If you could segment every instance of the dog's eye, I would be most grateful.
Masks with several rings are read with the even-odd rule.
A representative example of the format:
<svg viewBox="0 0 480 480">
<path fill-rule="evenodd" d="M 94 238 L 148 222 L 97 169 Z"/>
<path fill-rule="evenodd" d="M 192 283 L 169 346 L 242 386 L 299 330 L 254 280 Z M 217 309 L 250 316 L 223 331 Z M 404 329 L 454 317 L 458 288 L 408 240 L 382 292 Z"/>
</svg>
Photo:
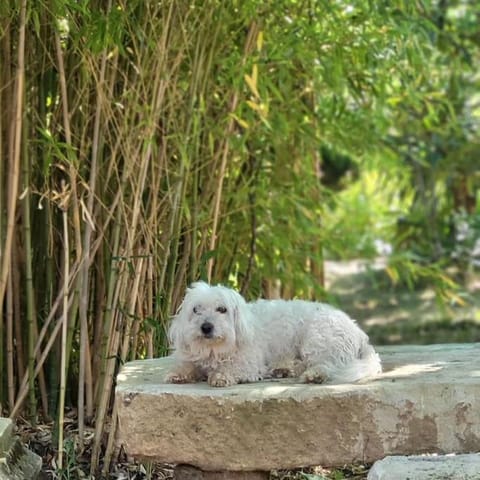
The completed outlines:
<svg viewBox="0 0 480 480">
<path fill-rule="evenodd" d="M 216 311 L 223 314 L 227 312 L 227 311 L 226 307 L 222 306 L 218 306 L 220 307 L 217 307 Z"/>
<path fill-rule="evenodd" d="M 200 313 L 200 311 L 198 307 L 196 306 L 194 306 L 193 309 L 193 313 L 198 314 Z"/>
</svg>

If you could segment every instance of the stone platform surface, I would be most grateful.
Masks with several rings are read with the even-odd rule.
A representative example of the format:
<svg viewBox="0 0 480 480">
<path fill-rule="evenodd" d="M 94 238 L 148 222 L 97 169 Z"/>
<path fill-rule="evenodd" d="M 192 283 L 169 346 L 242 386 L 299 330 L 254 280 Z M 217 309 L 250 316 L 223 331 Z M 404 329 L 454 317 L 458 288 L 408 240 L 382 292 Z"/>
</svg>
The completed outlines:
<svg viewBox="0 0 480 480">
<path fill-rule="evenodd" d="M 297 384 L 294 379 L 238 385 L 226 388 L 213 388 L 204 383 L 180 385 L 164 384 L 164 376 L 171 363 L 171 358 L 127 362 L 117 377 L 116 397 L 119 423 L 118 442 L 134 457 L 175 464 L 189 464 L 206 471 L 242 471 L 282 469 L 313 465 L 336 466 L 360 462 L 372 462 L 389 455 L 407 455 L 425 453 L 465 453 L 478 451 L 480 447 L 480 343 L 384 347 L 378 349 L 383 363 L 384 373 L 378 377 L 362 383 L 331 386 Z"/>
</svg>

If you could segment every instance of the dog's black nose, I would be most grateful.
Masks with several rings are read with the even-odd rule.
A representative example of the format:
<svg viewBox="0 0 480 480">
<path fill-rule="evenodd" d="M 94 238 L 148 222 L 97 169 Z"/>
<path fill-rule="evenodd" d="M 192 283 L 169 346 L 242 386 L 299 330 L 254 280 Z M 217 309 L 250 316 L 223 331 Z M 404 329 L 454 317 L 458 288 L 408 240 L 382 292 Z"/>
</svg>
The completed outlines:
<svg viewBox="0 0 480 480">
<path fill-rule="evenodd" d="M 201 330 L 205 337 L 209 338 L 212 337 L 214 328 L 213 324 L 209 322 L 204 322 L 201 326 Z"/>
</svg>

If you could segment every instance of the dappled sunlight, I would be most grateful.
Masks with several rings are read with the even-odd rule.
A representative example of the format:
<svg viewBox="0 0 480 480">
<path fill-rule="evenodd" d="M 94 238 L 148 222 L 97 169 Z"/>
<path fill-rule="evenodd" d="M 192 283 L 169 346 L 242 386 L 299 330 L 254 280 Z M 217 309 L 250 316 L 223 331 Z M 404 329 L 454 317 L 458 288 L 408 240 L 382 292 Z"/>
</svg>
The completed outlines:
<svg viewBox="0 0 480 480">
<path fill-rule="evenodd" d="M 422 292 L 420 292 L 419 297 L 423 300 L 425 301 L 430 300 L 434 300 L 435 298 L 435 294 L 434 290 L 430 289 L 427 289 Z"/>
<path fill-rule="evenodd" d="M 290 392 L 299 388 L 303 387 L 299 385 L 295 386 L 293 385 L 277 384 L 270 384 L 266 387 L 265 384 L 261 384 L 261 388 L 255 389 L 253 390 L 257 390 L 257 394 L 260 390 L 263 396 L 274 396 L 281 395 L 287 392 Z"/>
<path fill-rule="evenodd" d="M 330 293 L 334 295 L 339 306 L 364 327 L 375 345 L 411 343 L 421 344 L 480 341 L 478 322 L 480 315 L 478 300 L 480 296 L 472 294 L 471 289 L 467 304 L 453 306 L 448 303 L 442 303 L 431 286 L 421 285 L 413 290 L 401 285 L 393 286 L 382 277 L 382 263 L 374 270 L 367 271 L 362 261 L 339 261 L 337 262 L 328 262 L 326 266 L 329 277 Z"/>
<path fill-rule="evenodd" d="M 383 378 L 402 377 L 406 377 L 419 374 L 437 372 L 445 368 L 446 362 L 437 362 L 429 364 L 412 364 L 402 365 L 386 371 L 382 375 Z"/>
<path fill-rule="evenodd" d="M 141 385 L 160 385 L 165 383 L 164 379 L 167 372 L 172 361 L 169 357 L 163 357 L 151 359 L 135 360 L 127 363 L 122 367 L 116 377 L 117 387 L 121 387 L 134 384 L 138 386 Z"/>
</svg>

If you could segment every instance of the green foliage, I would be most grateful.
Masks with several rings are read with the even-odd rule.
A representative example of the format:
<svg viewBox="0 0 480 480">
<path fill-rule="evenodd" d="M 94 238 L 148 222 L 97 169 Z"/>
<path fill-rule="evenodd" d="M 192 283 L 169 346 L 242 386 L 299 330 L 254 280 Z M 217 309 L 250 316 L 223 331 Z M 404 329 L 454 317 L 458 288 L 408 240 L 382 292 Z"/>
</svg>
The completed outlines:
<svg viewBox="0 0 480 480">
<path fill-rule="evenodd" d="M 66 459 L 65 461 L 65 465 L 63 468 L 56 471 L 57 477 L 60 480 L 73 480 L 79 478 L 79 470 L 76 459 L 75 445 L 72 439 L 67 439 L 64 443 L 64 451 Z"/>
<path fill-rule="evenodd" d="M 403 225 L 408 225 L 408 229 L 402 228 L 400 248 L 415 246 L 417 253 L 437 260 L 450 254 L 447 245 L 455 234 L 453 225 L 454 216 L 462 211 L 474 214 L 477 202 L 476 198 L 480 179 L 477 159 L 479 143 L 478 130 L 478 102 L 475 98 L 479 85 L 479 78 L 475 66 L 479 56 L 478 34 L 473 33 L 472 20 L 478 13 L 478 7 L 468 2 L 453 2 L 436 6 L 429 5 L 424 14 L 431 19 L 430 40 L 426 45 L 425 52 L 430 51 L 427 64 L 429 71 L 415 68 L 415 82 L 411 84 L 411 89 L 406 88 L 402 79 L 392 85 L 394 90 L 389 101 L 396 109 L 388 114 L 395 118 L 395 126 L 385 139 L 410 171 L 415 194 L 409 213 Z"/>
</svg>

